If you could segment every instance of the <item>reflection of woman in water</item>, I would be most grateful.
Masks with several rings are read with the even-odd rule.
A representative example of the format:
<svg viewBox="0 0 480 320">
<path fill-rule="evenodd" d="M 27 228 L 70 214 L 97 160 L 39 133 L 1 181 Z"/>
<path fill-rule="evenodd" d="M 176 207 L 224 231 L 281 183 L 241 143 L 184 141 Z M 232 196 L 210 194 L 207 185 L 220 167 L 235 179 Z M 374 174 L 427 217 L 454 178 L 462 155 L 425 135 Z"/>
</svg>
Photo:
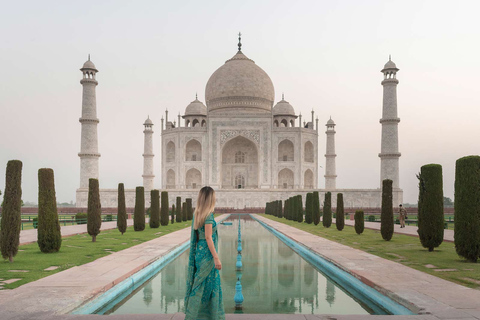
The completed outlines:
<svg viewBox="0 0 480 320">
<path fill-rule="evenodd" d="M 205 319 L 225 320 L 225 316 L 219 271 L 222 266 L 217 253 L 218 249 L 218 234 L 215 220 L 213 214 L 216 199 L 214 190 L 211 187 L 205 186 L 199 192 L 195 211 L 192 223 L 191 234 L 189 259 L 186 288 L 185 305 L 185 320 Z"/>
</svg>

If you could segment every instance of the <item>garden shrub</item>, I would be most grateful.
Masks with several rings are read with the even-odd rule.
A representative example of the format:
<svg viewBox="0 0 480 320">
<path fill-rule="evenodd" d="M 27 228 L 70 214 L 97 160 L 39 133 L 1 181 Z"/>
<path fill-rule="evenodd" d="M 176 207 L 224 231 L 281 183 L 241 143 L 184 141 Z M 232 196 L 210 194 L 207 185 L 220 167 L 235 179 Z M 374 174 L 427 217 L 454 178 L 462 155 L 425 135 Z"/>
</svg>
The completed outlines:
<svg viewBox="0 0 480 320">
<path fill-rule="evenodd" d="M 159 190 L 155 189 L 154 189 L 152 190 L 151 191 L 151 198 L 150 217 L 149 224 L 150 228 L 158 228 L 160 225 L 160 195 Z"/>
<path fill-rule="evenodd" d="M 393 235 L 394 229 L 393 203 L 392 180 L 388 179 L 384 179 L 382 183 L 382 196 L 381 219 L 381 233 L 383 240 L 390 241 Z"/>
<path fill-rule="evenodd" d="M 323 226 L 327 228 L 331 227 L 332 221 L 331 196 L 331 192 L 327 192 L 325 195 L 324 209 L 323 212 Z"/>
<path fill-rule="evenodd" d="M 118 198 L 117 219 L 117 228 L 122 235 L 126 232 L 127 226 L 127 218 L 126 207 L 125 198 L 124 185 L 123 183 L 119 183 L 118 188 Z"/>
<path fill-rule="evenodd" d="M 476 262 L 480 256 L 480 156 L 468 156 L 456 160 L 455 181 L 455 195 L 454 210 L 455 214 L 454 233 L 454 241 L 457 254 L 472 262 Z"/>
<path fill-rule="evenodd" d="M 136 196 L 135 200 L 134 217 L 134 231 L 143 231 L 145 228 L 145 202 L 144 187 L 138 186 L 140 187 L 136 187 Z"/>
<path fill-rule="evenodd" d="M 343 194 L 342 193 L 338 193 L 337 196 L 337 201 L 336 220 L 336 229 L 340 231 L 344 229 L 345 223 L 344 204 L 343 198 Z"/>
<path fill-rule="evenodd" d="M 358 235 L 362 234 L 364 230 L 364 212 L 361 210 L 357 210 L 354 215 L 355 226 L 355 230 Z"/>
<path fill-rule="evenodd" d="M 96 237 L 100 232 L 101 225 L 102 221 L 101 216 L 101 207 L 99 191 L 99 183 L 98 179 L 89 178 L 89 183 L 88 204 L 87 213 L 87 230 L 89 235 L 92 236 L 92 242 L 96 242 Z"/>
<path fill-rule="evenodd" d="M 418 232 L 421 243 L 423 247 L 428 248 L 430 252 L 440 245 L 443 241 L 444 233 L 444 211 L 443 188 L 442 166 L 438 164 L 429 164 L 421 167 L 420 173 L 417 177 L 419 180 L 418 216 Z"/>
</svg>

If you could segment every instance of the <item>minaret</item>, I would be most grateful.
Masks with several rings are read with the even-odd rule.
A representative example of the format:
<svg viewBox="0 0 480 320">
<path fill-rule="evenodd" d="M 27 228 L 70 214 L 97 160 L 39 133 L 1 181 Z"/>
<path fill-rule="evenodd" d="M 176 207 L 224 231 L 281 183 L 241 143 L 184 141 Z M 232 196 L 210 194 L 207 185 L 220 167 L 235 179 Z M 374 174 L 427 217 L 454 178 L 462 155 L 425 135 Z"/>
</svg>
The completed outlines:
<svg viewBox="0 0 480 320">
<path fill-rule="evenodd" d="M 143 176 L 143 186 L 145 191 L 150 191 L 154 188 L 154 184 L 153 163 L 153 156 L 154 158 L 153 149 L 153 123 L 148 117 L 145 121 L 144 126 L 145 128 L 143 132 L 144 134 L 144 151 L 143 155 L 144 159 L 143 173 L 142 178 Z"/>
<path fill-rule="evenodd" d="M 98 71 L 90 60 L 90 54 L 88 61 L 84 63 L 83 67 L 80 69 L 83 74 L 83 79 L 79 82 L 83 85 L 82 104 L 82 114 L 79 120 L 81 124 L 81 150 L 78 155 L 80 158 L 80 188 L 89 188 L 89 178 L 99 178 L 99 171 L 98 162 L 100 155 L 98 152 L 98 145 L 97 126 L 99 122 L 96 111 L 96 87 L 98 83 L 96 80 L 96 74 Z"/>
<path fill-rule="evenodd" d="M 396 89 L 399 82 L 396 78 L 396 74 L 399 70 L 390 58 L 381 71 L 384 75 L 384 79 L 381 83 L 383 86 L 383 113 L 380 122 L 382 126 L 381 152 L 379 156 L 381 159 L 380 187 L 382 185 L 382 181 L 386 179 L 391 179 L 393 182 L 393 188 L 399 188 L 399 158 L 401 154 L 398 147 L 398 124 L 400 120 L 397 115 L 397 98 Z"/>
<path fill-rule="evenodd" d="M 326 156 L 325 177 L 325 190 L 336 190 L 336 167 L 335 160 L 336 156 L 335 151 L 335 125 L 334 121 L 330 118 L 327 122 L 326 126 L 327 128 L 326 132 L 327 138 L 326 147 L 326 151 L 325 158 Z"/>
</svg>

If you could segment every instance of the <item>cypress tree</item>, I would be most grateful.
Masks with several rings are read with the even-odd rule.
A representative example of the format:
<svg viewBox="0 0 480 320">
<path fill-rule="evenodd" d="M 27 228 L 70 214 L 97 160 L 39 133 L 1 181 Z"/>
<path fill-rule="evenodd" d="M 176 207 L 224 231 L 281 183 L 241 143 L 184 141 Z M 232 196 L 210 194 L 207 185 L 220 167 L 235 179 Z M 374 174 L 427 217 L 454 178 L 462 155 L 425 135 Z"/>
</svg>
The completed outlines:
<svg viewBox="0 0 480 320">
<path fill-rule="evenodd" d="M 126 207 L 125 198 L 124 185 L 123 183 L 119 183 L 118 188 L 118 199 L 117 220 L 117 227 L 121 234 L 125 233 L 127 228 L 127 218 Z"/>
<path fill-rule="evenodd" d="M 52 169 L 43 168 L 45 169 L 39 169 L 38 174 L 39 187 L 38 200 L 38 216 L 37 235 L 38 239 L 37 242 L 41 251 L 47 253 L 58 252 L 61 246 L 62 240 L 56 202 L 54 179 L 54 173 Z"/>
<path fill-rule="evenodd" d="M 2 211 L 0 237 L 0 246 L 2 257 L 9 260 L 11 263 L 18 252 L 21 223 L 21 201 L 22 191 L 21 186 L 22 162 L 18 160 L 11 160 L 7 162 L 6 174 L 5 191 L 2 206 Z"/>
<path fill-rule="evenodd" d="M 187 221 L 187 206 L 186 202 L 183 202 L 182 205 L 182 213 L 183 221 Z"/>
<path fill-rule="evenodd" d="M 283 202 L 282 200 L 278 200 L 279 205 L 279 209 L 278 216 L 279 218 L 283 218 Z"/>
<path fill-rule="evenodd" d="M 101 207 L 99 191 L 99 183 L 98 179 L 89 178 L 89 183 L 88 204 L 87 213 L 87 228 L 88 234 L 92 236 L 92 242 L 96 242 L 96 236 L 100 233 L 101 223 L 102 223 L 101 216 Z"/>
<path fill-rule="evenodd" d="M 187 198 L 186 200 L 187 206 L 187 218 L 188 220 L 192 220 L 193 218 L 193 213 L 192 200 L 191 198 Z"/>
<path fill-rule="evenodd" d="M 337 230 L 342 231 L 344 228 L 345 224 L 344 205 L 343 199 L 343 195 L 342 193 L 338 193 L 337 196 L 337 202 L 336 221 L 336 226 Z"/>
<path fill-rule="evenodd" d="M 175 221 L 175 204 L 172 204 L 171 215 L 171 223 L 172 225 Z"/>
<path fill-rule="evenodd" d="M 298 214 L 297 215 L 297 222 L 303 222 L 303 204 L 302 197 L 301 195 L 297 195 Z"/>
<path fill-rule="evenodd" d="M 313 221 L 315 225 L 318 225 L 320 221 L 320 206 L 319 197 L 319 193 L 318 191 L 314 191 L 313 194 L 313 209 L 312 207 L 313 213 Z"/>
<path fill-rule="evenodd" d="M 285 219 L 289 220 L 289 216 L 290 204 L 290 198 L 288 198 L 285 202 L 284 215 Z"/>
<path fill-rule="evenodd" d="M 145 206 L 144 187 L 136 187 L 136 197 L 135 201 L 134 218 L 134 231 L 143 231 L 145 228 Z"/>
<path fill-rule="evenodd" d="M 331 226 L 332 222 L 332 218 L 331 199 L 331 192 L 327 192 L 325 195 L 324 211 L 323 216 L 323 222 L 322 222 L 324 227 L 328 228 Z"/>
<path fill-rule="evenodd" d="M 355 230 L 358 235 L 362 234 L 364 230 L 364 212 L 361 210 L 357 210 L 355 213 L 354 217 L 355 223 Z"/>
<path fill-rule="evenodd" d="M 181 197 L 176 197 L 176 222 L 178 223 L 182 221 L 182 214 L 181 201 Z"/>
<path fill-rule="evenodd" d="M 151 200 L 150 217 L 149 224 L 150 228 L 158 228 L 160 225 L 160 194 L 159 190 L 153 189 L 155 190 L 151 190 Z"/>
<path fill-rule="evenodd" d="M 456 160 L 455 181 L 455 195 L 454 210 L 455 214 L 454 237 L 455 246 L 457 254 L 472 262 L 476 262 L 480 256 L 480 156 L 468 156 Z"/>
<path fill-rule="evenodd" d="M 418 216 L 418 234 L 423 247 L 428 248 L 430 252 L 440 245 L 443 241 L 444 233 L 444 218 L 443 185 L 442 166 L 438 164 L 429 164 L 421 167 L 420 173 L 417 177 L 419 180 Z"/>
<path fill-rule="evenodd" d="M 298 212 L 297 205 L 297 201 L 296 196 L 292 196 L 291 201 L 291 213 L 290 220 L 295 221 L 297 220 L 297 216 L 296 216 Z"/>
<path fill-rule="evenodd" d="M 160 223 L 163 227 L 164 226 L 168 225 L 169 219 L 169 209 L 168 192 L 164 191 L 162 191 L 161 194 L 161 210 Z"/>
<path fill-rule="evenodd" d="M 309 224 L 311 224 L 313 221 L 313 193 L 307 193 L 306 198 L 306 203 L 305 208 L 306 206 L 305 213 L 305 222 Z"/>
<path fill-rule="evenodd" d="M 394 229 L 393 205 L 392 184 L 392 180 L 388 179 L 384 179 L 382 183 L 382 197 L 381 220 L 381 230 L 382 238 L 387 241 L 390 241 L 393 235 Z"/>
</svg>

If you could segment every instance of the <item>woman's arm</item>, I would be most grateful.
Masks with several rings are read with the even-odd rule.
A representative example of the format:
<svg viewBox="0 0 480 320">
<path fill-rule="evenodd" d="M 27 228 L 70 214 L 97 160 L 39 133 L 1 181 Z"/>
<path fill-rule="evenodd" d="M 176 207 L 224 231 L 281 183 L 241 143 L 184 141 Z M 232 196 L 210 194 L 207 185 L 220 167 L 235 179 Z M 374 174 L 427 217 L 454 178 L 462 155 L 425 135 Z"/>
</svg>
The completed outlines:
<svg viewBox="0 0 480 320">
<path fill-rule="evenodd" d="M 205 238 L 207 242 L 208 247 L 214 259 L 215 264 L 215 268 L 216 268 L 221 271 L 222 266 L 214 245 L 212 237 L 212 224 L 205 224 Z"/>
</svg>

